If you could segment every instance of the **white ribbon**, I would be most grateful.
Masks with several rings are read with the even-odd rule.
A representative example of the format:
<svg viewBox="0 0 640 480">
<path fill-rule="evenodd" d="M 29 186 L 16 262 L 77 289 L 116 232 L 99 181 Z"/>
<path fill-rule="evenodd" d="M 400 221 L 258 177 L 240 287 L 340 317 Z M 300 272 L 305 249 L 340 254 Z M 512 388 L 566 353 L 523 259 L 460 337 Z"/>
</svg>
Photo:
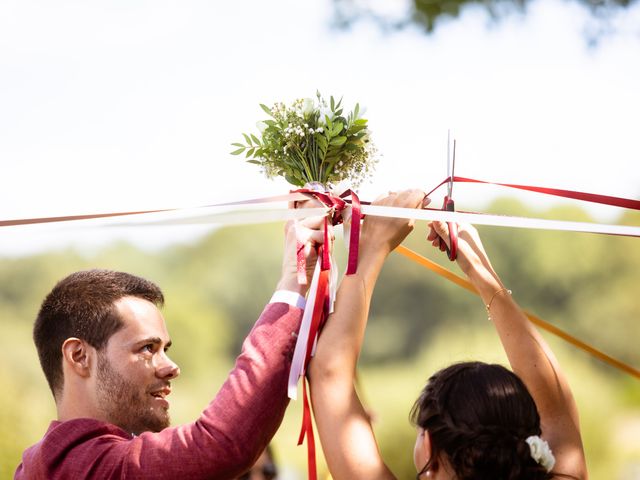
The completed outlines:
<svg viewBox="0 0 640 480">
<path fill-rule="evenodd" d="M 105 226 L 116 227 L 167 225 L 191 225 L 202 224 L 229 225 L 266 223 L 290 219 L 297 219 L 327 214 L 328 208 L 289 209 L 283 206 L 274 208 L 273 202 L 291 201 L 309 198 L 301 194 L 300 193 L 255 199 L 212 206 L 192 208 L 183 208 L 165 212 L 147 213 L 117 217 L 82 220 L 69 220 L 62 222 L 42 224 L 38 227 L 61 225 L 68 229 L 70 225 L 96 228 Z M 361 205 L 362 213 L 368 215 L 435 221 L 441 221 L 521 228 L 608 234 L 640 237 L 640 227 L 554 220 L 525 217 L 519 217 L 474 213 L 451 212 L 427 209 L 423 210 L 371 205 Z M 31 228 L 36 225 L 3 226 L 10 229 Z"/>
<path fill-rule="evenodd" d="M 321 258 L 319 257 L 317 261 L 308 294 L 308 299 L 306 303 L 295 347 L 288 380 L 288 397 L 294 400 L 297 400 L 297 387 L 299 379 L 304 373 L 304 364 L 306 353 L 306 346 L 308 341 L 314 306 L 314 299 L 316 299 L 318 283 L 321 267 Z"/>
<path fill-rule="evenodd" d="M 425 209 L 418 209 L 369 205 L 362 205 L 361 210 L 364 215 L 413 219 L 431 221 L 440 221 L 520 228 L 607 234 L 640 237 L 640 227 L 581 222 L 554 220 L 526 217 L 519 217 L 477 213 L 467 213 Z M 183 211 L 143 214 L 145 221 L 118 220 L 101 220 L 112 226 L 138 226 L 192 224 L 243 224 L 266 223 L 282 220 L 303 218 L 324 215 L 328 212 L 327 208 L 290 209 L 285 207 L 257 209 L 252 204 L 251 208 L 242 207 L 231 210 L 215 211 L 221 207 L 204 207 L 187 212 Z"/>
</svg>

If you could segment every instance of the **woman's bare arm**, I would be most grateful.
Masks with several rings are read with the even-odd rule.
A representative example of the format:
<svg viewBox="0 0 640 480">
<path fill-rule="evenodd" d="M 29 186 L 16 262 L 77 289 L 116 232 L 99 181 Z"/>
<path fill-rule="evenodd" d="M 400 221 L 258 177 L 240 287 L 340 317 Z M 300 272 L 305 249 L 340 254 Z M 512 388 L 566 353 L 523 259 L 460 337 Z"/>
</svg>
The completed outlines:
<svg viewBox="0 0 640 480">
<path fill-rule="evenodd" d="M 366 217 L 361 234 L 358 268 L 356 274 L 344 277 L 340 286 L 335 304 L 336 309 L 330 317 L 319 339 L 315 356 L 310 366 L 311 397 L 320 440 L 333 480 L 365 479 L 370 480 L 395 478 L 382 460 L 369 419 L 355 391 L 354 384 L 357 361 L 361 348 L 374 286 L 386 257 L 411 232 L 413 222 L 407 220 L 377 217 Z M 406 207 L 417 207 L 422 205 L 425 194 L 417 189 L 396 194 L 392 194 L 373 203 L 380 205 Z"/>
<path fill-rule="evenodd" d="M 553 471 L 584 479 L 588 478 L 584 453 L 580 432 L 577 407 L 565 375 L 551 349 L 508 292 L 490 263 L 476 229 L 469 225 L 459 225 L 457 262 L 479 293 L 485 305 L 490 304 L 490 317 L 495 327 L 513 370 L 523 381 L 532 395 L 540 413 L 543 437 L 549 444 L 556 458 L 556 464 Z M 437 248 L 440 238 L 449 243 L 447 224 L 440 222 L 432 222 L 429 238 Z"/>
</svg>

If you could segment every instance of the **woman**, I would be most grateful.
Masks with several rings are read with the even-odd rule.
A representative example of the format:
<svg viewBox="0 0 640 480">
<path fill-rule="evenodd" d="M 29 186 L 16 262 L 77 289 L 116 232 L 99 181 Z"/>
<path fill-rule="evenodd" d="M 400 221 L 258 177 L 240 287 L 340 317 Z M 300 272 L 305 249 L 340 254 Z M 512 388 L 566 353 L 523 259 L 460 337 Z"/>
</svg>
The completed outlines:
<svg viewBox="0 0 640 480">
<path fill-rule="evenodd" d="M 420 478 L 447 479 L 532 479 L 565 478 L 584 479 L 588 477 L 580 433 L 576 405 L 565 377 L 549 347 L 525 316 L 502 283 L 490 263 L 476 230 L 472 226 L 459 225 L 457 262 L 481 296 L 509 360 L 513 373 L 502 367 L 475 362 L 453 365 L 433 375 L 415 404 L 412 415 L 418 431 L 414 453 L 414 461 Z M 373 289 L 385 259 L 402 241 L 414 226 L 407 220 L 367 216 L 362 228 L 358 274 L 344 277 L 338 293 L 335 311 L 329 319 L 318 342 L 316 354 L 310 366 L 312 399 L 318 431 L 329 468 L 334 480 L 379 479 L 395 479 L 382 459 L 367 415 L 354 390 L 354 381 L 357 359 L 361 348 Z M 428 202 L 421 191 L 412 190 L 386 196 L 374 203 L 387 206 L 418 207 Z M 450 242 L 446 223 L 432 222 L 428 238 L 436 248 L 444 249 Z"/>
</svg>

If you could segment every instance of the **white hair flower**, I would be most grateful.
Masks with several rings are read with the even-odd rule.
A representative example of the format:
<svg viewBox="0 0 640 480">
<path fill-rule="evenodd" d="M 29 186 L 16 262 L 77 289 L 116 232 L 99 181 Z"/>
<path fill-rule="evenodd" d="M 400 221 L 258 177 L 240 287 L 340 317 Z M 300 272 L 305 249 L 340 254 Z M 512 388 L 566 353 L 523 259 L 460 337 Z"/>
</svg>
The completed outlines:
<svg viewBox="0 0 640 480">
<path fill-rule="evenodd" d="M 540 437 L 536 435 L 534 436 L 529 436 L 526 440 L 530 448 L 532 458 L 539 464 L 545 468 L 547 472 L 550 472 L 555 464 L 555 458 L 547 442 Z"/>
</svg>

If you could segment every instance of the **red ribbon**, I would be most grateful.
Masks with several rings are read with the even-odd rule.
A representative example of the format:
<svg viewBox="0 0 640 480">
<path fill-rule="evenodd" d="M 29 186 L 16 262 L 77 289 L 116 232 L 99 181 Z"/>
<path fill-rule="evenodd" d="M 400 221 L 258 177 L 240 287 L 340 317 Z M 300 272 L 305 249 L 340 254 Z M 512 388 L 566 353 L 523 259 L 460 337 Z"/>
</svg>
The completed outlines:
<svg viewBox="0 0 640 480">
<path fill-rule="evenodd" d="M 341 198 L 345 198 L 351 195 L 351 205 L 352 209 L 351 216 L 351 224 L 349 244 L 349 251 L 348 264 L 346 274 L 349 275 L 355 274 L 357 270 L 360 229 L 360 223 L 363 216 L 361 212 L 361 203 L 356 193 L 351 190 L 347 190 L 340 195 Z"/>
<path fill-rule="evenodd" d="M 454 176 L 447 178 L 427 194 L 428 196 L 451 179 L 453 182 L 476 183 L 502 186 L 517 189 L 583 201 L 600 204 L 607 205 L 636 210 L 640 210 L 640 200 L 630 199 L 619 197 L 561 189 L 513 184 L 485 181 Z"/>
<path fill-rule="evenodd" d="M 302 427 L 298 441 L 298 445 L 302 444 L 305 437 L 307 438 L 308 454 L 308 480 L 317 480 L 317 472 L 315 450 L 315 442 L 313 430 L 313 426 L 311 409 L 307 393 L 307 388 L 306 386 L 307 382 L 306 377 L 303 380 L 303 418 Z"/>
</svg>

